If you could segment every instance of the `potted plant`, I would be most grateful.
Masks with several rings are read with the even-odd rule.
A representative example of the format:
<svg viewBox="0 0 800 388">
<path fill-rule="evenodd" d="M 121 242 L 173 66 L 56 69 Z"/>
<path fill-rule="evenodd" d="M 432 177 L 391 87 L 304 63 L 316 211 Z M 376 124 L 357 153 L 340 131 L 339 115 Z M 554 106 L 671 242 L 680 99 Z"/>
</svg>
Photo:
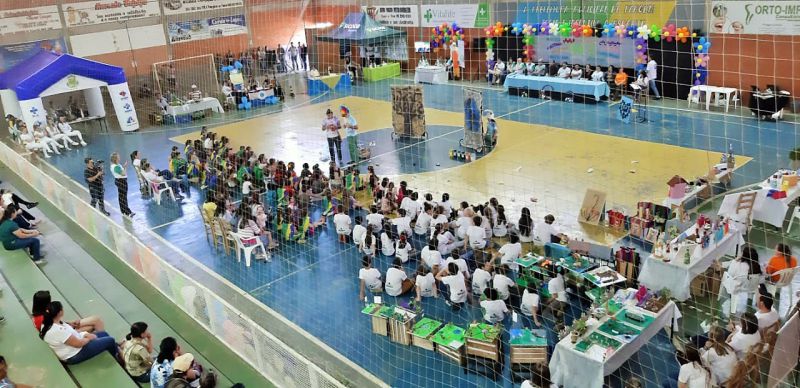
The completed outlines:
<svg viewBox="0 0 800 388">
<path fill-rule="evenodd" d="M 790 151 L 789 156 L 789 158 L 791 162 L 791 168 L 792 170 L 796 170 L 800 169 L 800 147 L 797 147 Z"/>
</svg>

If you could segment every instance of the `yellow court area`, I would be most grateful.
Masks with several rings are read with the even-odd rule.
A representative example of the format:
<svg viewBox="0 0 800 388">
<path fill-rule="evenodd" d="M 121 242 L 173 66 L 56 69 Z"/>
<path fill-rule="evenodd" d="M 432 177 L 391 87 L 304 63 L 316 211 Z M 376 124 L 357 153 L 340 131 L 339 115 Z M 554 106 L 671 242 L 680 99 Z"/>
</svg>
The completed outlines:
<svg viewBox="0 0 800 388">
<path fill-rule="evenodd" d="M 720 159 L 720 153 L 520 122 L 501 119 L 497 121 L 500 133 L 497 147 L 488 155 L 476 161 L 442 170 L 396 176 L 395 181 L 406 180 L 412 188 L 423 193 L 432 192 L 437 199 L 442 192 L 449 192 L 454 205 L 463 200 L 475 204 L 496 197 L 506 208 L 506 214 L 510 222 L 515 222 L 522 207 L 529 207 L 536 223 L 549 213 L 555 215 L 558 227 L 569 235 L 605 243 L 614 242 L 619 236 L 608 234 L 603 229 L 578 223 L 577 218 L 586 190 L 591 188 L 607 193 L 606 209 L 616 206 L 627 208 L 629 215 L 638 201 L 647 200 L 659 203 L 667 196 L 667 181 L 676 173 L 690 180 L 707 173 Z M 316 163 L 321 155 L 327 155 L 327 144 L 320 127 L 326 108 L 337 111 L 340 104 L 348 105 L 357 118 L 361 132 L 391 127 L 391 103 L 358 97 L 347 97 L 214 128 L 215 132 L 230 138 L 234 146 L 249 145 L 257 152 L 286 161 Z M 426 108 L 426 122 L 430 125 L 463 126 L 463 114 Z M 197 132 L 172 139 L 181 142 L 198 136 Z M 748 162 L 750 158 L 737 156 L 738 167 Z M 547 104 L 535 108 L 546 112 Z M 538 198 L 538 203 L 530 202 L 531 197 Z M 460 134 L 450 135 L 458 139 Z M 382 176 L 379 166 L 376 172 Z"/>
</svg>

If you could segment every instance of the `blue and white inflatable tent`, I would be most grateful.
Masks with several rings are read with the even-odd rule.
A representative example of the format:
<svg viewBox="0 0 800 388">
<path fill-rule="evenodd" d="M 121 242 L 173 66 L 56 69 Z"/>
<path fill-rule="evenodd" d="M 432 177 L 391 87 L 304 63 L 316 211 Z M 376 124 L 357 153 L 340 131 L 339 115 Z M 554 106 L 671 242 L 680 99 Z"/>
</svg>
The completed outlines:
<svg viewBox="0 0 800 388">
<path fill-rule="evenodd" d="M 46 114 L 41 98 L 67 92 L 83 91 L 90 116 L 101 117 L 106 116 L 101 89 L 104 85 L 108 89 L 120 127 L 124 131 L 133 131 L 139 128 L 139 123 L 130 91 L 122 68 L 66 54 L 58 54 L 46 50 L 24 60 L 0 75 L 0 97 L 4 111 L 17 117 L 21 117 L 30 129 L 37 122 L 44 124 Z"/>
</svg>

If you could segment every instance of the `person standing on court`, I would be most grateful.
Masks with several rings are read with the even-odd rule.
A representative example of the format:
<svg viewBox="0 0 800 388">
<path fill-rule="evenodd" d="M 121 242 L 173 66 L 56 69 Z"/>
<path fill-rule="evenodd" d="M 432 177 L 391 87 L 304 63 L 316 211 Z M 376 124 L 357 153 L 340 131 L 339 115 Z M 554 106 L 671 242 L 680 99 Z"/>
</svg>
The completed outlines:
<svg viewBox="0 0 800 388">
<path fill-rule="evenodd" d="M 657 75 L 657 62 L 651 58 L 646 67 L 647 77 L 649 80 L 649 85 L 648 83 L 649 88 L 655 96 L 656 101 L 661 99 L 659 91 L 656 85 Z"/>
<path fill-rule="evenodd" d="M 348 107 L 342 105 L 340 108 L 343 119 L 343 124 L 348 144 L 348 149 L 350 154 L 351 164 L 354 165 L 358 164 L 360 158 L 358 146 L 358 125 L 356 119 L 352 116 Z"/>
<path fill-rule="evenodd" d="M 102 167 L 95 166 L 94 160 L 91 158 L 85 158 L 85 167 L 84 176 L 87 183 L 88 184 L 91 197 L 91 206 L 94 207 L 99 203 L 99 208 L 101 212 L 107 216 L 111 214 L 105 210 L 103 196 L 104 191 L 103 182 L 103 177 L 104 173 Z"/>
<path fill-rule="evenodd" d="M 129 210 L 127 196 L 128 186 L 126 169 L 128 164 L 127 160 L 124 164 L 120 164 L 120 158 L 118 153 L 116 151 L 110 155 L 110 169 L 118 191 L 118 199 L 120 210 L 124 216 L 132 217 L 136 214 Z"/>
<path fill-rule="evenodd" d="M 339 120 L 333 113 L 329 107 L 326 112 L 326 117 L 323 121 L 322 125 L 322 129 L 326 134 L 330 156 L 330 160 L 335 163 L 336 161 L 336 156 L 338 156 L 340 166 L 343 162 L 342 158 L 341 145 L 342 140 L 339 131 L 341 127 L 341 124 Z"/>
<path fill-rule="evenodd" d="M 290 41 L 289 53 L 292 63 L 292 71 L 297 71 L 298 69 L 298 48 L 291 42 Z"/>
</svg>

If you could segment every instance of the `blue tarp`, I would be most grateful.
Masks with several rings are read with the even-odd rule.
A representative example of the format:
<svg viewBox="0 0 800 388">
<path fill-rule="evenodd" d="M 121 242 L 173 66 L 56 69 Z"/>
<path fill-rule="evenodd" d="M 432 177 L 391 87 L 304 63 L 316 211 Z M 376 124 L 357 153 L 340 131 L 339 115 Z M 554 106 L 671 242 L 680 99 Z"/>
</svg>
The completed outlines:
<svg viewBox="0 0 800 388">
<path fill-rule="evenodd" d="M 80 58 L 67 54 L 59 54 L 43 51 L 30 58 L 19 63 L 0 75 L 0 89 L 10 89 L 15 91 L 19 101 L 37 98 L 42 92 L 68 75 L 73 74 L 106 82 L 109 86 L 127 82 L 122 68 Z"/>
</svg>

